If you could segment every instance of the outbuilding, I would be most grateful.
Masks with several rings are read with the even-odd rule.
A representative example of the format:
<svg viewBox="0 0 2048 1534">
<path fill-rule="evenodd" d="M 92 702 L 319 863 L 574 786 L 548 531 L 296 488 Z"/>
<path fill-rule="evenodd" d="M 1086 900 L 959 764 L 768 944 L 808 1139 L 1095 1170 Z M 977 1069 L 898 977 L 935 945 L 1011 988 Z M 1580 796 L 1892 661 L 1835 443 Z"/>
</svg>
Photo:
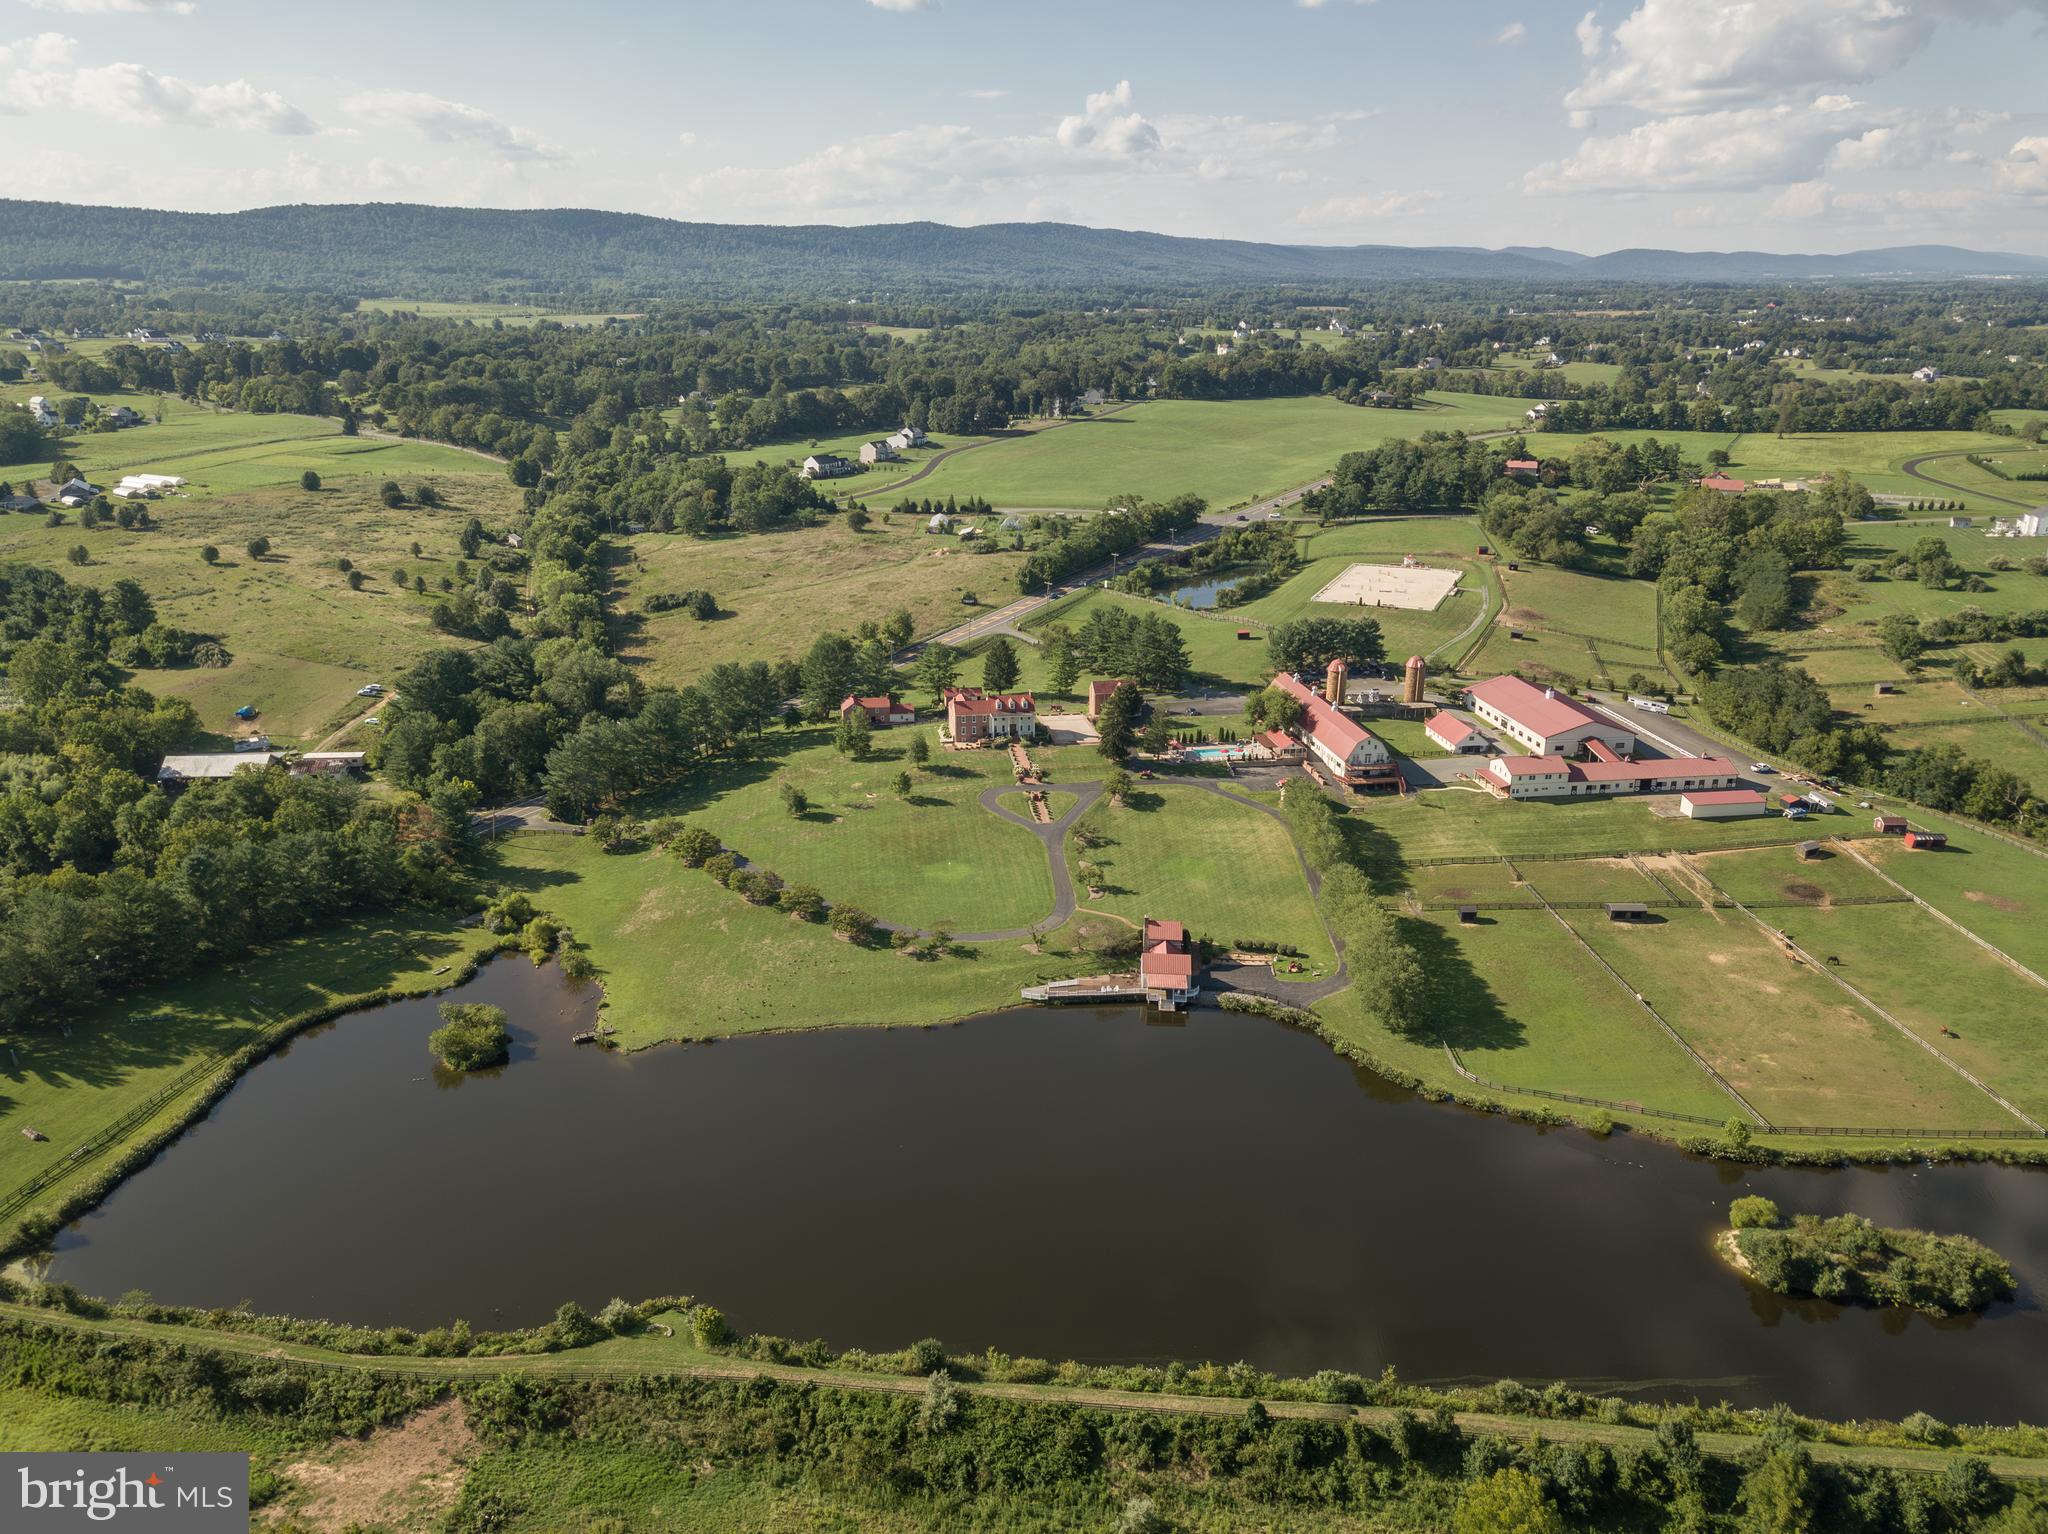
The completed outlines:
<svg viewBox="0 0 2048 1534">
<path fill-rule="evenodd" d="M 1880 815 L 1873 819 L 1873 829 L 1876 833 L 1884 835 L 1905 835 L 1909 829 L 1908 823 L 1904 817 Z"/>
<path fill-rule="evenodd" d="M 1809 840 L 1798 843 L 1796 849 L 1798 857 L 1803 861 L 1815 860 L 1821 856 L 1822 848 L 1818 841 Z"/>
<path fill-rule="evenodd" d="M 1608 917 L 1611 922 L 1643 922 L 1649 919 L 1650 912 L 1646 905 L 1638 903 L 1610 903 L 1605 906 Z"/>
<path fill-rule="evenodd" d="M 1913 829 L 1906 832 L 1904 840 L 1907 847 L 1914 850 L 1940 850 L 1946 847 L 1948 839 L 1944 833 Z"/>
<path fill-rule="evenodd" d="M 1477 925 L 1479 918 L 1479 911 L 1477 906 L 1471 905 L 1463 905 L 1458 908 L 1458 918 L 1461 925 Z"/>
<path fill-rule="evenodd" d="M 1768 813 L 1769 806 L 1760 791 L 1746 789 L 1727 789 L 1684 793 L 1680 800 L 1680 812 L 1688 818 L 1699 820 L 1718 820 L 1753 817 Z"/>
</svg>

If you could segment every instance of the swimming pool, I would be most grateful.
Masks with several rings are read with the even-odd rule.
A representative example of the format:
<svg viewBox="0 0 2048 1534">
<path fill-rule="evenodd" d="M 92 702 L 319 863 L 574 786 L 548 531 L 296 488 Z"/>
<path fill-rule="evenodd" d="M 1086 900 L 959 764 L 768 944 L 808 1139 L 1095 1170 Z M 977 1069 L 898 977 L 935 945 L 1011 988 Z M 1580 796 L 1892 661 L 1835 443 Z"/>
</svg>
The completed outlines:
<svg viewBox="0 0 2048 1534">
<path fill-rule="evenodd" d="M 1248 759 L 1252 753 L 1245 746 L 1203 745 L 1183 748 L 1179 754 L 1182 759 L 1209 762 L 1225 762 Z"/>
</svg>

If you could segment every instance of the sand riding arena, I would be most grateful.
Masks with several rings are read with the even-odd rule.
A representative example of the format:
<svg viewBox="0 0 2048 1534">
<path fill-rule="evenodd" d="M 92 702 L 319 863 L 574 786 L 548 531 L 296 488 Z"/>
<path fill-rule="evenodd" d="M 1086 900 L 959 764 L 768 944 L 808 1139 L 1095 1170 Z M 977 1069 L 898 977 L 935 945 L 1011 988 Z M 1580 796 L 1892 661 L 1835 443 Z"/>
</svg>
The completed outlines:
<svg viewBox="0 0 2048 1534">
<path fill-rule="evenodd" d="M 1319 604 L 1397 608 L 1432 612 L 1458 587 L 1462 574 L 1457 570 L 1414 565 L 1398 566 L 1361 563 L 1350 565 L 1316 594 L 1312 601 Z"/>
</svg>

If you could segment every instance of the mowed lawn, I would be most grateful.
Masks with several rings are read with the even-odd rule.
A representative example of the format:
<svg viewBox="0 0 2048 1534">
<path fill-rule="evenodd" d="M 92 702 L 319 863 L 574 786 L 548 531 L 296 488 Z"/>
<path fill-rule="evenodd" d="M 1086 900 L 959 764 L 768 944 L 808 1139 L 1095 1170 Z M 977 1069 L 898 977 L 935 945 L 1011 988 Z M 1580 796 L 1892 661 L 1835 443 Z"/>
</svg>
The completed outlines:
<svg viewBox="0 0 2048 1534">
<path fill-rule="evenodd" d="M 921 521 L 879 513 L 867 530 L 854 534 L 839 518 L 806 530 L 697 540 L 684 535 L 651 533 L 617 540 L 627 551 L 627 561 L 615 568 L 619 608 L 632 625 L 624 652 L 650 680 L 685 683 L 720 662 L 797 659 L 824 632 L 851 633 L 864 619 L 880 623 L 899 610 L 909 610 L 917 634 L 936 632 L 974 614 L 965 596 L 992 607 L 1013 599 L 1023 556 L 1012 553 L 973 554 L 956 539 L 927 535 Z M 654 595 L 707 590 L 719 601 L 721 617 L 701 622 L 681 610 L 649 613 L 645 605 Z"/>
<path fill-rule="evenodd" d="M 41 1030 L 14 1036 L 0 1059 L 0 1195 L 55 1164 L 104 1126 L 143 1104 L 195 1064 L 244 1044 L 265 1024 L 378 990 L 425 991 L 446 983 L 449 972 L 495 939 L 436 911 L 401 910 L 341 923 L 320 934 L 268 946 L 225 966 L 88 1010 L 70 1021 L 70 1034 Z M 49 1140 L 31 1143 L 18 1132 L 30 1126 L 44 1132 Z"/>
<path fill-rule="evenodd" d="M 1324 397 L 1229 401 L 1155 400 L 1050 430 L 1010 438 L 951 458 L 907 494 L 981 496 L 1000 508 L 1097 509 L 1113 496 L 1129 494 L 1155 499 L 1193 492 L 1215 508 L 1230 508 L 1327 475 L 1342 454 L 1433 430 L 1489 431 L 1521 426 L 1528 401 L 1442 393 L 1415 410 L 1379 410 L 1345 405 Z"/>
<path fill-rule="evenodd" d="M 2036 1119 L 2048 1123 L 2048 992 L 1911 904 L 1838 908 L 1776 918 L 1808 952 L 1842 961 L 1835 971 L 1881 1007 L 2011 1099 Z"/>
<path fill-rule="evenodd" d="M 1612 923 L 1596 912 L 1567 912 L 1573 928 L 1705 1058 L 1770 1120 L 1791 1125 L 1948 1129 L 2005 1128 L 2017 1125 L 2004 1110 L 1825 978 L 1785 954 L 1759 927 L 1736 911 L 1659 911 L 1659 920 L 1643 925 Z"/>
<path fill-rule="evenodd" d="M 188 501 L 174 498 L 151 503 L 151 514 L 161 525 L 146 531 L 46 526 L 42 517 L 0 516 L 0 557 L 56 569 L 69 581 L 102 585 L 132 577 L 152 596 L 162 622 L 220 638 L 233 658 L 226 668 L 185 667 L 137 672 L 137 682 L 153 692 L 190 700 L 209 730 L 227 732 L 233 709 L 249 703 L 260 709 L 259 722 L 277 741 L 314 741 L 364 707 L 355 690 L 368 681 L 386 682 L 428 649 L 457 643 L 431 627 L 439 579 L 454 572 L 460 530 L 471 514 L 496 523 L 516 506 L 518 492 L 501 476 L 472 472 L 475 461 L 444 453 L 443 460 L 464 472 L 431 476 L 445 505 L 386 509 L 376 496 L 376 481 L 341 481 L 309 494 L 296 485 Z M 370 577 L 363 589 L 353 591 L 338 564 L 345 557 Z M 244 548 L 257 535 L 269 539 L 271 552 L 254 560 Z M 78 543 L 88 550 L 91 563 L 74 567 L 66 555 Z M 199 554 L 207 544 L 219 549 L 220 562 L 208 567 Z M 408 589 L 413 575 L 426 581 L 427 596 Z M 409 581 L 403 589 L 392 578 L 402 569 Z"/>
<path fill-rule="evenodd" d="M 1230 947 L 1249 942 L 1285 943 L 1301 950 L 1317 970 L 1333 969 L 1336 960 L 1287 830 L 1280 821 L 1248 805 L 1190 786 L 1141 783 L 1121 808 L 1103 800 L 1083 816 L 1068 836 L 1068 853 L 1082 910 L 1112 914 L 1135 924 L 1147 916 L 1183 921 L 1193 935 Z M 1101 868 L 1103 897 L 1091 900 L 1079 870 L 1083 859 Z M 1082 847 L 1078 839 L 1085 833 L 1101 839 L 1098 846 Z"/>
<path fill-rule="evenodd" d="M 978 802 L 982 790 L 1014 781 L 1006 752 L 941 752 L 934 724 L 877 731 L 871 757 L 858 763 L 836 752 L 825 729 L 768 736 L 766 758 L 702 776 L 662 806 L 717 834 L 728 847 L 791 882 L 815 884 L 828 901 L 852 903 L 884 921 L 927 929 L 943 924 L 963 933 L 1027 928 L 1050 915 L 1054 899 L 1046 856 L 1035 835 L 991 813 Z M 928 767 L 912 767 L 905 754 L 914 729 L 934 747 Z M 785 782 L 807 795 L 809 808 L 793 817 L 780 797 Z M 915 782 L 909 797 L 899 797 L 894 780 L 907 769 Z"/>
<path fill-rule="evenodd" d="M 1906 900 L 1851 854 L 1827 848 L 1819 858 L 1802 858 L 1793 847 L 1695 855 L 1691 862 L 1706 878 L 1735 899 L 1749 905 L 1800 905 L 1821 907 L 1848 900 L 1889 902 Z M 1873 843 L 1864 840 L 1858 848 L 1868 849 Z"/>
<path fill-rule="evenodd" d="M 1018 988 L 1076 972 L 1076 961 L 1059 950 L 1077 934 L 1063 931 L 1042 955 L 1029 954 L 1022 943 L 981 944 L 950 957 L 923 961 L 882 946 L 862 947 L 838 940 L 824 925 L 796 921 L 777 910 L 752 906 L 700 872 L 652 851 L 608 856 L 589 838 L 527 833 L 508 837 L 495 848 L 497 879 L 568 922 L 594 962 L 606 992 L 605 1017 L 627 1049 L 680 1039 L 711 1039 L 761 1031 L 857 1025 L 912 1025 L 944 1022 L 1016 1002 Z"/>
<path fill-rule="evenodd" d="M 1510 571 L 1504 562 L 1495 569 L 1506 593 L 1503 608 L 1483 646 L 1469 664 L 1479 672 L 1517 671 L 1534 678 L 1548 676 L 1578 681 L 1605 675 L 1624 683 L 1637 670 L 1653 677 L 1663 673 L 1656 655 L 1656 595 L 1651 583 L 1532 564 Z"/>
<path fill-rule="evenodd" d="M 1470 1070 L 1500 1085 L 1592 1096 L 1720 1120 L 1739 1109 L 1654 1023 L 1621 986 L 1581 948 L 1551 914 L 1541 911 L 1484 913 L 1478 925 L 1461 925 L 1454 913 L 1439 913 L 1409 928 L 1426 938 L 1432 1012 Z"/>
</svg>

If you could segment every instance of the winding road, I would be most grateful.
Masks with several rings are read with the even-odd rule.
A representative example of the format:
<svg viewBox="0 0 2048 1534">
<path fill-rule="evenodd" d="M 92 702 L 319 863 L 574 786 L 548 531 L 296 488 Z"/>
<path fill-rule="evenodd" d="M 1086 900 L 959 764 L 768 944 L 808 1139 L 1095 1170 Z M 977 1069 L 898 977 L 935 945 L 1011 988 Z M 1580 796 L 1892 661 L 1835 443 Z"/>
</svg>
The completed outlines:
<svg viewBox="0 0 2048 1534">
<path fill-rule="evenodd" d="M 1922 472 L 1921 465 L 1956 458 L 1966 458 L 1971 455 L 1969 451 L 1950 451 L 1942 453 L 1924 455 L 1905 461 L 1901 466 L 1901 472 L 1909 477 L 1958 495 L 1989 501 L 2023 511 L 2038 510 L 2036 503 L 2019 501 L 1982 491 L 1963 487 Z"/>
</svg>

